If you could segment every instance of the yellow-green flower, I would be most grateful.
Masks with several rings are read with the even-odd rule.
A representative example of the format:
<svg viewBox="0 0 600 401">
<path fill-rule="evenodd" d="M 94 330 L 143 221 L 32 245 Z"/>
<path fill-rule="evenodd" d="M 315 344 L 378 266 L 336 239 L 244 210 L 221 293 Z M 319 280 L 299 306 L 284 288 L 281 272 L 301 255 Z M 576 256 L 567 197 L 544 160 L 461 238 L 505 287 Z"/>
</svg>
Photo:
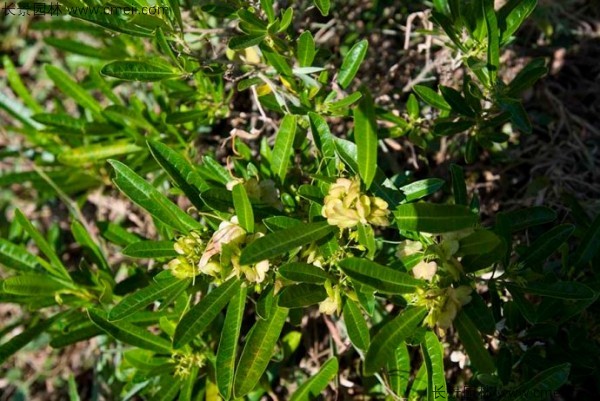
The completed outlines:
<svg viewBox="0 0 600 401">
<path fill-rule="evenodd" d="M 435 275 L 437 271 L 437 264 L 435 261 L 427 262 L 423 260 L 413 267 L 412 272 L 415 278 L 422 279 L 429 281 L 431 281 Z"/>
<path fill-rule="evenodd" d="M 183 353 L 177 352 L 171 356 L 171 362 L 175 367 L 174 376 L 182 379 L 188 377 L 191 373 L 193 368 L 196 367 L 201 368 L 204 364 L 206 358 L 204 354 L 196 353 L 185 354 Z"/>
<path fill-rule="evenodd" d="M 396 254 L 396 257 L 401 258 L 407 257 L 422 251 L 423 247 L 422 242 L 409 240 L 408 239 L 399 244 Z"/>
<path fill-rule="evenodd" d="M 457 314 L 463 306 L 470 302 L 471 298 L 470 294 L 472 290 L 469 286 L 460 286 L 457 288 L 450 287 L 445 289 L 432 289 L 428 290 L 418 289 L 415 295 L 414 301 L 417 306 L 425 306 L 429 312 L 425 320 L 426 324 L 432 328 L 437 325 L 440 329 L 444 331 L 451 327 L 453 321 Z"/>
<path fill-rule="evenodd" d="M 383 199 L 376 197 L 370 197 L 360 192 L 360 183 L 358 179 L 351 180 L 346 178 L 338 178 L 334 184 L 332 184 L 327 195 L 324 200 L 324 205 L 322 209 L 322 216 L 325 217 L 330 225 L 335 225 L 341 228 L 350 228 L 362 223 L 383 226 L 389 225 L 388 216 L 389 215 L 388 204 Z"/>
<path fill-rule="evenodd" d="M 251 265 L 240 265 L 239 258 L 242 251 L 238 249 L 231 257 L 231 261 L 233 268 L 233 272 L 239 277 L 243 274 L 248 282 L 258 284 L 262 283 L 266 279 L 266 274 L 269 270 L 270 264 L 268 260 L 264 260 Z M 245 239 L 247 243 L 249 243 L 265 235 L 261 233 L 257 233 Z"/>
<path fill-rule="evenodd" d="M 180 237 L 174 244 L 174 249 L 180 256 L 172 260 L 167 264 L 167 268 L 171 270 L 173 275 L 178 278 L 182 279 L 195 277 L 200 271 L 197 266 L 205 249 L 205 245 L 200 236 L 199 233 L 191 231 L 187 236 Z"/>
<path fill-rule="evenodd" d="M 319 303 L 319 312 L 324 314 L 331 315 L 337 312 L 339 314 L 342 308 L 342 301 L 339 287 L 335 286 L 336 287 L 332 286 L 330 282 L 326 280 L 325 287 L 328 297 L 324 300 Z"/>
</svg>

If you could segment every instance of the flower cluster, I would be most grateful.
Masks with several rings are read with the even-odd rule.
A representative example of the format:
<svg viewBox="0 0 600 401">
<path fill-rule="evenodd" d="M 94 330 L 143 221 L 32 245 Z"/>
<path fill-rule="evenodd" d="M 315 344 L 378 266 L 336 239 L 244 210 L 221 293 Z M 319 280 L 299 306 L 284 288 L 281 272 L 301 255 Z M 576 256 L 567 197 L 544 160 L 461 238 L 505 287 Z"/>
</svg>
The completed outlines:
<svg viewBox="0 0 600 401">
<path fill-rule="evenodd" d="M 342 308 L 342 300 L 339 287 L 337 286 L 332 286 L 331 281 L 326 281 L 324 286 L 327 293 L 327 298 L 319 303 L 319 312 L 324 314 L 331 315 L 335 313 L 340 313 Z"/>
<path fill-rule="evenodd" d="M 175 366 L 174 376 L 183 379 L 190 375 L 194 367 L 200 368 L 204 366 L 205 360 L 206 358 L 204 354 L 196 353 L 186 354 L 177 352 L 172 355 L 171 359 L 171 363 Z"/>
<path fill-rule="evenodd" d="M 239 224 L 235 215 L 230 221 L 223 221 L 205 246 L 198 233 L 193 232 L 177 241 L 174 246 L 179 256 L 168 264 L 168 268 L 172 271 L 173 275 L 179 278 L 191 278 L 201 273 L 215 278 L 219 282 L 235 275 L 239 277 L 243 275 L 248 282 L 259 284 L 264 281 L 270 265 L 268 259 L 252 265 L 241 265 L 239 261 L 242 247 L 263 235 L 261 232 L 249 236 Z"/>
<path fill-rule="evenodd" d="M 338 178 L 336 182 L 332 184 L 327 195 L 324 200 L 324 205 L 322 209 L 322 216 L 325 217 L 330 225 L 336 225 L 341 228 L 351 228 L 361 223 L 382 226 L 389 226 L 388 218 L 389 212 L 387 202 L 378 197 L 362 194 L 360 190 L 360 183 L 358 179 Z"/>
<path fill-rule="evenodd" d="M 174 249 L 179 255 L 178 257 L 170 261 L 167 266 L 175 277 L 182 279 L 188 278 L 192 278 L 199 274 L 198 264 L 202 257 L 205 247 L 205 245 L 201 238 L 199 233 L 192 231 L 186 236 L 179 238 L 174 245 Z"/>
<path fill-rule="evenodd" d="M 428 290 L 422 289 L 418 289 L 415 295 L 414 303 L 419 306 L 425 306 L 428 310 L 428 314 L 424 321 L 431 327 L 437 326 L 444 331 L 451 327 L 452 322 L 462 307 L 471 301 L 471 293 L 472 289 L 468 286 L 463 285 L 456 288 L 450 287 L 443 289 L 432 289 Z"/>
</svg>

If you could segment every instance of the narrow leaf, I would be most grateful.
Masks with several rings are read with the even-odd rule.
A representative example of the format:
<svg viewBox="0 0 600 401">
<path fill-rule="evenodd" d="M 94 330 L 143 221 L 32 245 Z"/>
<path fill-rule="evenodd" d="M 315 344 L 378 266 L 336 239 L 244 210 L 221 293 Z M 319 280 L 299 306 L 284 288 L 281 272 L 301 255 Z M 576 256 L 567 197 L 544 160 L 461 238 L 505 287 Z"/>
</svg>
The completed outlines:
<svg viewBox="0 0 600 401">
<path fill-rule="evenodd" d="M 540 373 L 510 392 L 510 394 L 500 400 L 503 401 L 531 401 L 531 394 L 549 394 L 558 389 L 567 382 L 569 376 L 571 365 L 570 363 L 565 363 L 547 369 Z"/>
<path fill-rule="evenodd" d="M 86 91 L 64 71 L 52 65 L 48 64 L 45 68 L 47 74 L 61 91 L 74 99 L 76 103 L 96 114 L 101 114 L 102 109 L 97 100 Z"/>
<path fill-rule="evenodd" d="M 382 293 L 396 294 L 409 293 L 413 292 L 423 283 L 408 274 L 386 266 L 380 265 L 370 260 L 358 258 L 349 258 L 343 260 L 338 263 L 340 267 L 349 277 Z"/>
<path fill-rule="evenodd" d="M 293 152 L 293 145 L 296 133 L 296 117 L 290 114 L 286 114 L 282 121 L 278 132 L 273 150 L 273 154 L 271 162 L 271 167 L 274 174 L 279 178 L 282 183 L 284 181 L 288 171 L 290 159 Z"/>
<path fill-rule="evenodd" d="M 365 351 L 368 349 L 370 342 L 370 336 L 368 327 L 365 319 L 358 305 L 350 299 L 347 299 L 343 311 L 343 318 L 349 338 L 354 346 L 359 349 Z"/>
<path fill-rule="evenodd" d="M 42 253 L 47 257 L 51 264 L 41 264 L 51 275 L 71 282 L 72 280 L 66 268 L 60 259 L 50 245 L 46 240 L 21 211 L 18 208 L 15 212 L 15 218 L 18 223 L 34 241 Z"/>
<path fill-rule="evenodd" d="M 494 7 L 494 0 L 483 0 L 482 4 L 487 30 L 487 35 L 488 39 L 487 44 L 487 67 L 490 77 L 490 83 L 495 84 L 496 82 L 499 65 L 500 50 L 499 48 L 500 36 L 498 28 L 498 24 Z"/>
<path fill-rule="evenodd" d="M 288 314 L 288 310 L 278 306 L 277 302 L 274 302 L 268 319 L 263 320 L 259 319 L 252 328 L 246 340 L 235 374 L 233 390 L 233 394 L 235 398 L 240 398 L 254 389 L 268 365 Z"/>
<path fill-rule="evenodd" d="M 242 228 L 243 228 L 250 233 L 254 232 L 254 216 L 251 204 L 245 189 L 242 184 L 236 184 L 233 188 L 232 192 L 234 205 L 237 217 Z"/>
<path fill-rule="evenodd" d="M 156 301 L 168 297 L 174 293 L 179 293 L 185 290 L 189 285 L 191 280 L 182 280 L 174 277 L 168 272 L 168 277 L 156 281 L 148 286 L 126 296 L 115 306 L 111 309 L 108 315 L 108 320 L 112 321 L 121 320 L 150 305 Z"/>
<path fill-rule="evenodd" d="M 208 189 L 208 185 L 195 170 L 191 163 L 180 154 L 165 144 L 155 141 L 148 141 L 148 146 L 153 156 L 158 163 L 169 176 L 174 183 L 185 193 L 192 204 L 201 210 L 204 206 L 200 198 L 200 192 Z"/>
<path fill-rule="evenodd" d="M 298 61 L 301 67 L 311 67 L 316 53 L 315 49 L 315 45 L 313 37 L 310 31 L 304 31 L 298 39 L 297 49 L 297 53 Z"/>
<path fill-rule="evenodd" d="M 432 106 L 441 110 L 447 111 L 451 111 L 451 107 L 447 102 L 442 96 L 432 89 L 426 86 L 422 85 L 416 85 L 412 88 L 418 96 L 426 103 Z"/>
<path fill-rule="evenodd" d="M 185 233 L 195 229 L 202 229 L 201 224 L 180 209 L 155 188 L 122 163 L 115 160 L 109 160 L 115 171 L 115 177 L 113 180 L 116 186 L 134 202 L 146 210 L 152 215 L 166 225 Z"/>
<path fill-rule="evenodd" d="M 139 152 L 142 148 L 125 140 L 123 141 L 116 141 L 110 145 L 106 143 L 89 145 L 68 149 L 58 155 L 58 160 L 62 163 L 71 166 L 83 166 L 92 163 L 100 162 L 112 157 L 130 154 L 135 152 Z"/>
<path fill-rule="evenodd" d="M 367 52 L 368 46 L 368 40 L 362 40 L 354 45 L 345 56 L 337 78 L 338 82 L 343 89 L 346 89 L 350 84 L 354 78 Z"/>
<path fill-rule="evenodd" d="M 412 307 L 405 310 L 400 314 L 382 327 L 372 340 L 365 357 L 365 374 L 370 375 L 375 374 L 380 368 L 384 366 L 390 357 L 401 344 L 408 337 L 415 331 L 422 321 L 428 311 L 423 307 Z"/>
<path fill-rule="evenodd" d="M 420 180 L 398 188 L 403 192 L 405 197 L 404 202 L 411 202 L 422 198 L 432 194 L 436 192 L 440 189 L 445 185 L 445 181 L 441 179 L 433 178 L 427 178 L 429 179 Z"/>
<path fill-rule="evenodd" d="M 257 32 L 259 33 L 254 33 L 250 35 L 238 36 L 232 38 L 229 42 L 229 48 L 233 50 L 241 50 L 253 46 L 260 44 L 264 40 L 267 35 L 263 32 Z"/>
<path fill-rule="evenodd" d="M 529 248 L 525 251 L 524 255 L 520 260 L 525 266 L 540 265 L 544 263 L 546 259 L 556 252 L 560 245 L 561 245 L 570 237 L 574 230 L 574 226 L 569 224 L 563 224 L 554 227 L 542 235 L 533 242 Z"/>
<path fill-rule="evenodd" d="M 235 365 L 245 304 L 247 290 L 245 286 L 241 286 L 239 292 L 234 295 L 229 303 L 227 310 L 216 357 L 215 367 L 216 371 L 215 373 L 217 385 L 219 392 L 225 400 L 230 399 L 232 390 Z"/>
<path fill-rule="evenodd" d="M 453 192 L 455 203 L 459 205 L 468 205 L 467 192 L 463 169 L 459 166 L 455 164 L 451 164 L 450 168 L 452 179 Z"/>
<path fill-rule="evenodd" d="M 106 65 L 101 69 L 101 73 L 105 75 L 125 80 L 140 81 L 149 81 L 149 82 L 175 78 L 182 76 L 181 72 L 176 71 L 171 67 L 167 65 L 155 64 L 151 64 L 147 62 L 139 61 L 116 61 Z"/>
<path fill-rule="evenodd" d="M 309 401 L 317 398 L 320 394 L 334 378 L 338 371 L 338 363 L 337 358 L 333 357 L 325 362 L 316 374 L 308 379 L 301 385 L 298 388 L 290 398 L 290 401 Z"/>
<path fill-rule="evenodd" d="M 0 264 L 12 269 L 20 271 L 28 271 L 37 270 L 41 265 L 37 257 L 29 252 L 23 247 L 14 244 L 0 237 Z"/>
<path fill-rule="evenodd" d="M 472 213 L 468 207 L 460 205 L 450 205 L 426 203 L 412 203 L 398 206 L 394 213 L 398 227 L 402 230 L 432 233 L 441 233 L 461 230 L 474 227 L 478 220 L 476 215 Z"/>
<path fill-rule="evenodd" d="M 490 355 L 485 347 L 481 337 L 476 327 L 465 312 L 459 312 L 454 321 L 454 325 L 458 332 L 458 335 L 470 359 L 472 364 L 479 373 L 493 374 L 495 370 L 495 365 Z"/>
<path fill-rule="evenodd" d="M 448 398 L 444 366 L 443 362 L 444 358 L 443 348 L 435 333 L 431 331 L 427 331 L 425 334 L 424 341 L 421 345 L 425 364 L 427 371 L 427 378 L 428 382 L 427 391 L 427 401 L 432 401 L 440 397 L 444 399 Z"/>
<path fill-rule="evenodd" d="M 323 16 L 327 16 L 329 14 L 330 6 L 330 0 L 314 0 L 314 3 L 319 10 Z"/>
<path fill-rule="evenodd" d="M 0 346 L 0 367 L 11 356 L 17 352 L 36 338 L 50 327 L 59 316 L 55 315 L 48 319 L 44 319 L 40 321 L 32 326 L 27 328 L 22 332 L 1 345 Z"/>
<path fill-rule="evenodd" d="M 173 258 L 179 255 L 174 248 L 174 243 L 171 241 L 138 241 L 126 246 L 122 251 L 123 255 L 135 258 L 146 258 L 150 259 L 159 258 Z"/>
<path fill-rule="evenodd" d="M 288 280 L 305 283 L 321 284 L 328 280 L 333 280 L 332 276 L 320 267 L 306 263 L 294 262 L 279 267 L 278 272 L 282 277 Z"/>
<path fill-rule="evenodd" d="M 364 95 L 361 99 L 358 105 L 354 110 L 354 135 L 357 148 L 357 153 L 358 169 L 363 182 L 368 189 L 374 179 L 377 167 L 377 126 L 373 104 L 373 100 L 369 93 L 365 91 Z"/>
<path fill-rule="evenodd" d="M 327 293 L 324 287 L 321 285 L 302 283 L 299 284 L 288 286 L 284 288 L 278 298 L 279 306 L 286 308 L 300 308 L 310 306 L 318 303 L 327 298 Z"/>
<path fill-rule="evenodd" d="M 88 309 L 88 316 L 93 323 L 98 327 L 115 339 L 125 343 L 160 353 L 171 353 L 171 347 L 169 341 L 161 337 L 154 335 L 145 329 L 126 322 L 109 322 L 104 311 L 97 309 Z"/>
<path fill-rule="evenodd" d="M 242 252 L 240 259 L 241 265 L 248 265 L 273 258 L 299 247 L 318 240 L 335 231 L 336 227 L 328 225 L 327 222 L 319 222 L 305 224 L 274 232 L 258 239 L 248 245 Z"/>
<path fill-rule="evenodd" d="M 235 294 L 239 292 L 241 282 L 234 277 L 211 291 L 186 313 L 177 325 L 173 340 L 173 347 L 178 350 L 190 342 L 196 337 L 200 335 L 217 316 Z"/>
</svg>

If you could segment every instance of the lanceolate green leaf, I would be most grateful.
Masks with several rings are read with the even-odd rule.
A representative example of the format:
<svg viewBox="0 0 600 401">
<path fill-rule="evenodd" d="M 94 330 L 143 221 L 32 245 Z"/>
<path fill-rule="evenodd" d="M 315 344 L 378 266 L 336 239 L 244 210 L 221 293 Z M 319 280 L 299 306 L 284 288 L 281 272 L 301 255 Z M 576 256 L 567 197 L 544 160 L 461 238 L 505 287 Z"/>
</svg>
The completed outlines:
<svg viewBox="0 0 600 401">
<path fill-rule="evenodd" d="M 102 250 L 81 222 L 74 220 L 71 225 L 71 230 L 75 239 L 82 247 L 88 258 L 100 268 L 106 271 L 110 271 L 110 267 Z"/>
<path fill-rule="evenodd" d="M 245 189 L 242 184 L 238 184 L 234 186 L 232 191 L 234 207 L 241 226 L 243 228 L 250 233 L 254 232 L 254 216 L 251 204 Z"/>
<path fill-rule="evenodd" d="M 38 274 L 24 274 L 7 278 L 2 283 L 2 290 L 7 293 L 19 295 L 32 296 L 52 296 L 58 292 L 68 289 L 66 285 L 55 279 L 46 275 Z"/>
<path fill-rule="evenodd" d="M 289 286 L 284 288 L 278 298 L 279 306 L 287 308 L 298 308 L 305 307 L 316 304 L 327 298 L 327 293 L 323 285 L 318 285 L 312 284 L 303 283 Z"/>
<path fill-rule="evenodd" d="M 304 31 L 298 39 L 297 51 L 297 55 L 299 63 L 301 67 L 308 67 L 312 65 L 316 53 L 315 49 L 315 45 L 313 37 L 310 31 Z"/>
<path fill-rule="evenodd" d="M 337 358 L 333 357 L 324 363 L 317 374 L 311 377 L 302 384 L 298 388 L 290 398 L 290 401 L 308 401 L 317 398 L 320 394 L 327 386 L 330 381 L 335 377 L 338 371 L 338 363 Z"/>
<path fill-rule="evenodd" d="M 330 0 L 314 0 L 314 3 L 319 10 L 323 16 L 327 16 L 329 14 L 330 6 Z"/>
<path fill-rule="evenodd" d="M 296 117 L 290 114 L 286 114 L 282 121 L 276 137 L 271 164 L 273 173 L 283 182 L 287 174 L 291 155 L 293 152 L 293 147 L 296 131 Z"/>
<path fill-rule="evenodd" d="M 116 173 L 114 180 L 115 185 L 133 201 L 137 204 L 145 209 L 152 215 L 166 225 L 185 233 L 195 229 L 201 229 L 202 225 L 180 209 L 150 184 L 140 177 L 128 167 L 116 160 L 109 160 Z"/>
<path fill-rule="evenodd" d="M 398 206 L 394 213 L 398 227 L 402 230 L 432 233 L 441 233 L 461 230 L 474 227 L 479 218 L 467 207 L 462 205 L 450 205 L 426 203 L 412 203 Z"/>
<path fill-rule="evenodd" d="M 24 248 L 14 244 L 0 237 L 0 265 L 6 266 L 6 267 L 20 271 L 30 271 L 35 270 L 41 266 L 39 259 Z"/>
<path fill-rule="evenodd" d="M 114 307 L 110 311 L 108 315 L 108 320 L 113 321 L 123 319 L 144 308 L 156 301 L 169 296 L 175 292 L 182 292 L 189 285 L 191 280 L 182 280 L 172 276 L 168 273 L 171 276 L 154 282 L 148 286 L 128 295 L 124 298 Z"/>
<path fill-rule="evenodd" d="M 217 386 L 222 397 L 226 400 L 230 399 L 231 395 L 234 376 L 234 372 L 238 346 L 247 292 L 246 287 L 242 286 L 239 292 L 235 294 L 229 303 L 221 335 L 215 363 Z"/>
<path fill-rule="evenodd" d="M 338 74 L 338 82 L 342 88 L 346 89 L 350 85 L 367 53 L 368 45 L 367 40 L 362 40 L 354 45 L 345 56 L 342 65 Z"/>
<path fill-rule="evenodd" d="M 425 334 L 423 343 L 420 345 L 423 353 L 424 361 L 427 371 L 427 378 L 428 382 L 427 393 L 427 401 L 432 401 L 436 398 L 442 397 L 444 399 L 448 398 L 445 376 L 444 364 L 443 363 L 444 357 L 443 348 L 437 337 L 437 335 L 431 331 L 427 331 Z"/>
<path fill-rule="evenodd" d="M 406 338 L 411 335 L 420 324 L 428 311 L 423 307 L 410 307 L 382 327 L 372 340 L 365 357 L 365 374 L 370 375 L 376 373 L 380 368 L 384 366 L 390 357 Z"/>
<path fill-rule="evenodd" d="M 520 262 L 527 266 L 533 266 L 543 264 L 547 258 L 557 251 L 558 247 L 568 239 L 574 230 L 574 226 L 569 224 L 563 224 L 554 227 L 536 239 L 526 251 Z"/>
<path fill-rule="evenodd" d="M 494 7 L 494 0 L 484 0 L 482 3 L 487 29 L 488 42 L 487 53 L 487 66 L 490 77 L 490 81 L 493 85 L 495 84 L 499 66 L 499 61 L 500 51 L 499 46 L 500 36 L 498 28 L 498 24 Z"/>
<path fill-rule="evenodd" d="M 596 292 L 584 284 L 576 282 L 564 281 L 558 281 L 553 283 L 535 282 L 530 283 L 520 286 L 515 284 L 507 283 L 506 287 L 511 293 L 515 291 L 553 298 L 575 300 L 587 300 L 595 298 L 597 296 Z"/>
<path fill-rule="evenodd" d="M 326 169 L 329 175 L 332 176 L 336 173 L 337 168 L 335 164 L 336 160 L 336 152 L 334 138 L 325 119 L 321 115 L 311 112 L 308 113 L 312 135 L 316 146 L 326 161 Z"/>
<path fill-rule="evenodd" d="M 475 113 L 462 95 L 456 90 L 452 88 L 444 86 L 440 86 L 441 92 L 444 98 L 451 107 L 453 111 L 463 115 L 467 117 L 473 118 L 475 117 Z"/>
<path fill-rule="evenodd" d="M 157 64 L 153 64 L 141 61 L 115 61 L 104 66 L 101 71 L 102 74 L 121 79 L 139 81 L 160 81 L 160 80 L 176 78 L 182 76 L 181 72 L 175 70 L 171 67 L 167 65 Z"/>
<path fill-rule="evenodd" d="M 1 345 L 0 346 L 0 366 L 4 364 L 4 363 L 9 357 L 17 352 L 49 328 L 61 314 L 58 314 L 48 319 L 44 319 L 27 328 L 22 332 Z"/>
<path fill-rule="evenodd" d="M 565 363 L 547 369 L 540 373 L 510 392 L 511 393 L 500 400 L 503 401 L 530 401 L 533 394 L 549 394 L 565 384 L 569 376 L 571 365 L 570 363 Z"/>
<path fill-rule="evenodd" d="M 358 169 L 363 182 L 367 188 L 369 188 L 375 176 L 377 167 L 377 126 L 373 104 L 373 100 L 369 93 L 365 91 L 364 95 L 361 99 L 357 107 L 354 108 L 354 135 L 357 148 L 357 153 Z"/>
<path fill-rule="evenodd" d="M 498 25 L 501 32 L 501 44 L 506 43 L 521 25 L 526 18 L 530 15 L 537 5 L 537 0 L 510 0 L 499 10 L 498 17 Z"/>
<path fill-rule="evenodd" d="M 460 240 L 460 247 L 457 253 L 457 256 L 472 255 L 478 255 L 492 252 L 495 248 L 501 244 L 501 239 L 491 231 L 481 229 L 483 230 L 476 230 L 470 235 Z"/>
<path fill-rule="evenodd" d="M 240 282 L 237 278 L 233 278 L 214 289 L 201 299 L 201 301 L 190 309 L 183 317 L 178 324 L 174 335 L 173 344 L 174 348 L 178 349 L 189 343 L 196 337 L 200 335 L 217 316 L 235 294 L 239 292 Z"/>
<path fill-rule="evenodd" d="M 262 32 L 254 33 L 250 35 L 237 36 L 232 38 L 229 42 L 229 48 L 233 50 L 239 50 L 260 44 L 265 38 L 266 34 Z"/>
<path fill-rule="evenodd" d="M 8 55 L 4 55 L 3 60 L 4 67 L 6 74 L 6 78 L 12 89 L 31 111 L 35 113 L 42 113 L 43 109 L 35 100 L 31 94 L 31 93 L 25 86 L 17 70 Z"/>
<path fill-rule="evenodd" d="M 174 243 L 171 241 L 138 241 L 127 246 L 122 250 L 122 254 L 134 258 L 173 258 L 179 255 L 174 248 Z"/>
<path fill-rule="evenodd" d="M 268 319 L 263 320 L 259 319 L 255 324 L 246 340 L 235 374 L 233 394 L 235 398 L 241 398 L 252 390 L 257 384 L 265 370 L 274 351 L 275 346 L 279 337 L 288 314 L 288 309 L 282 308 L 278 306 L 277 302 L 273 302 L 272 308 Z"/>
<path fill-rule="evenodd" d="M 101 114 L 102 109 L 99 103 L 86 91 L 64 71 L 52 65 L 46 65 L 46 72 L 58 88 L 67 95 L 71 96 L 78 104 L 96 114 Z"/>
<path fill-rule="evenodd" d="M 402 342 L 395 352 L 388 360 L 388 374 L 391 388 L 397 396 L 402 397 L 405 395 L 411 375 L 411 361 L 406 344 Z"/>
<path fill-rule="evenodd" d="M 554 221 L 557 217 L 556 212 L 546 207 L 540 206 L 533 206 L 535 207 L 524 208 L 509 212 L 502 212 L 502 214 L 510 224 L 511 231 L 514 232 L 526 229 L 530 227 L 547 223 Z"/>
<path fill-rule="evenodd" d="M 369 260 L 360 258 L 348 258 L 339 262 L 339 266 L 349 277 L 382 293 L 398 294 L 414 292 L 423 282 L 414 278 L 408 274 L 386 266 L 384 266 Z"/>
<path fill-rule="evenodd" d="M 468 205 L 467 190 L 464 175 L 463 169 L 459 166 L 453 163 L 450 167 L 452 178 L 452 182 L 454 199 L 456 204 L 463 205 Z"/>
<path fill-rule="evenodd" d="M 180 154 L 165 144 L 155 141 L 148 141 L 148 145 L 153 156 L 158 163 L 165 171 L 177 186 L 185 193 L 192 204 L 198 208 L 203 208 L 204 206 L 200 198 L 200 192 L 209 188 L 208 185 L 195 170 L 191 164 Z"/>
<path fill-rule="evenodd" d="M 88 315 L 90 319 L 94 324 L 115 339 L 128 344 L 160 353 L 171 353 L 171 346 L 168 340 L 153 334 L 145 329 L 126 322 L 108 322 L 107 315 L 104 311 L 97 309 L 88 309 Z"/>
<path fill-rule="evenodd" d="M 297 262 L 282 265 L 278 270 L 279 274 L 284 278 L 288 280 L 299 282 L 317 284 L 321 284 L 328 280 L 333 280 L 332 276 L 320 267 L 314 265 Z"/>
<path fill-rule="evenodd" d="M 592 223 L 590 227 L 583 236 L 583 239 L 580 245 L 576 250 L 573 259 L 574 266 L 579 268 L 590 262 L 600 251 L 600 213 Z"/>
<path fill-rule="evenodd" d="M 350 299 L 347 299 L 343 310 L 343 318 L 349 338 L 354 346 L 363 351 L 368 349 L 370 342 L 370 336 L 368 327 L 365 319 L 358 305 Z"/>
<path fill-rule="evenodd" d="M 450 106 L 442 96 L 432 89 L 426 86 L 422 85 L 416 85 L 412 88 L 418 96 L 426 103 L 441 110 L 448 111 L 452 110 Z"/>
<path fill-rule="evenodd" d="M 420 180 L 404 186 L 399 189 L 403 192 L 405 197 L 404 202 L 410 202 L 427 196 L 432 194 L 436 192 L 444 186 L 445 181 L 440 179 L 434 178 L 427 178 L 429 179 Z"/>
<path fill-rule="evenodd" d="M 104 143 L 84 146 L 75 148 L 67 149 L 58 155 L 58 159 L 61 163 L 72 166 L 81 166 L 92 163 L 100 162 L 112 157 L 138 152 L 143 149 L 138 146 L 125 140 L 126 141 L 116 141 L 111 144 Z"/>
<path fill-rule="evenodd" d="M 490 355 L 485 347 L 481 337 L 476 327 L 464 311 L 459 312 L 454 321 L 454 325 L 458 332 L 458 335 L 470 359 L 472 364 L 479 373 L 483 373 L 492 374 L 495 370 L 495 365 Z"/>
<path fill-rule="evenodd" d="M 248 245 L 241 253 L 240 260 L 241 265 L 248 265 L 273 258 L 292 250 L 298 247 L 320 239 L 335 231 L 336 227 L 330 225 L 326 222 L 304 224 L 275 232 L 258 239 Z"/>
<path fill-rule="evenodd" d="M 54 276 L 71 282 L 72 280 L 66 268 L 60 259 L 50 245 L 46 240 L 18 208 L 15 213 L 15 218 L 19 224 L 34 241 L 42 253 L 44 253 L 50 262 L 50 264 L 43 263 L 42 265 L 48 272 Z"/>
</svg>

